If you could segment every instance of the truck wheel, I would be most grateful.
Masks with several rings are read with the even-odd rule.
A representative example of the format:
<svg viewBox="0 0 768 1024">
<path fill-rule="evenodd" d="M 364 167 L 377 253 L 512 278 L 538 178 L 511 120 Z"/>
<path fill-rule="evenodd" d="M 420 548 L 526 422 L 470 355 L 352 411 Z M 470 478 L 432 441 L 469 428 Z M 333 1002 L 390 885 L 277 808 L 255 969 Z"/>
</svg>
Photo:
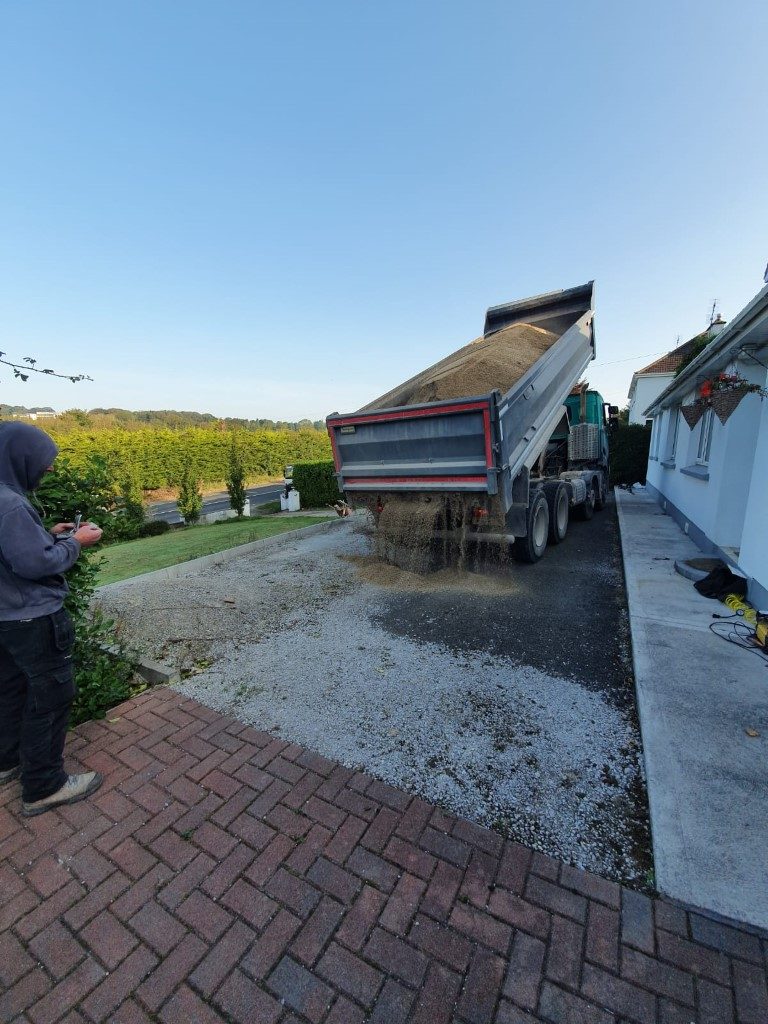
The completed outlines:
<svg viewBox="0 0 768 1024">
<path fill-rule="evenodd" d="M 519 562 L 534 563 L 542 557 L 546 549 L 549 527 L 549 508 L 545 494 L 542 490 L 538 490 L 532 497 L 529 505 L 526 525 L 527 529 L 525 537 L 517 537 L 512 546 L 514 556 Z"/>
<path fill-rule="evenodd" d="M 570 500 L 567 486 L 561 482 L 552 482 L 544 485 L 544 489 L 549 511 L 549 543 L 557 544 L 563 541 L 566 535 L 568 526 Z"/>
<path fill-rule="evenodd" d="M 595 509 L 599 511 L 603 510 L 606 506 L 607 502 L 607 484 L 604 477 L 595 478 L 595 484 L 597 488 L 597 491 L 595 503 Z"/>
<path fill-rule="evenodd" d="M 585 501 L 580 505 L 576 507 L 578 517 L 582 520 L 587 521 L 592 519 L 595 511 L 598 488 L 594 479 L 588 486 Z"/>
</svg>

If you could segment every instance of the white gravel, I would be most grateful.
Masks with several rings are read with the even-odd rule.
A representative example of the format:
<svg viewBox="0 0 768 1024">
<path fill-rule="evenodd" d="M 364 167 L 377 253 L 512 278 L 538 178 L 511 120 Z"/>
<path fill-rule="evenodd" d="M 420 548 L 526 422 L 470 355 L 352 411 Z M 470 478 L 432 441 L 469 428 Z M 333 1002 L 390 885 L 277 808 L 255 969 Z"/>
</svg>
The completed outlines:
<svg viewBox="0 0 768 1024">
<path fill-rule="evenodd" d="M 375 622 L 385 602 L 397 599 L 397 594 L 361 580 L 354 565 L 340 556 L 369 553 L 370 540 L 359 524 L 295 542 L 269 555 L 248 556 L 171 583 L 136 581 L 102 597 L 102 605 L 119 620 L 126 635 L 151 656 L 171 660 L 192 673 L 178 688 L 207 705 L 317 751 L 348 766 L 360 768 L 554 856 L 622 881 L 642 882 L 645 868 L 638 853 L 637 821 L 644 796 L 639 737 L 632 715 L 566 676 L 550 675 L 500 656 L 458 654 L 441 645 L 391 635 Z M 488 614 L 493 615 L 494 596 L 487 595 Z"/>
</svg>

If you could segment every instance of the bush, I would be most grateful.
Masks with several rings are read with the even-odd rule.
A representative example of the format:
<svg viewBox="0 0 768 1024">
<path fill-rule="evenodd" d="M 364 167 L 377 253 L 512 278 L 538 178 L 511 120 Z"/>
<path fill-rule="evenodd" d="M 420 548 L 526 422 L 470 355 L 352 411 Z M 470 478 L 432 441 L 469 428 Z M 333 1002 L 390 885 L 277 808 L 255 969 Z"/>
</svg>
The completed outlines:
<svg viewBox="0 0 768 1024">
<path fill-rule="evenodd" d="M 330 461 L 319 462 L 295 464 L 293 470 L 293 485 L 299 491 L 302 508 L 320 507 L 339 501 L 340 493 L 334 473 L 334 463 Z"/>
<path fill-rule="evenodd" d="M 146 521 L 140 528 L 138 534 L 140 538 L 156 536 L 170 532 L 172 526 L 167 521 L 161 520 Z"/>
<path fill-rule="evenodd" d="M 200 490 L 200 484 L 192 469 L 191 462 L 187 462 L 184 467 L 181 478 L 179 496 L 177 503 L 178 510 L 186 524 L 194 524 L 199 518 L 202 510 L 203 500 Z"/>
<path fill-rule="evenodd" d="M 91 607 L 100 560 L 94 549 L 84 549 L 76 563 L 66 574 L 70 590 L 64 605 L 71 615 L 75 629 L 74 664 L 77 693 L 72 709 L 71 724 L 76 725 L 86 720 L 103 717 L 108 709 L 130 697 L 138 689 L 133 686 L 134 662 L 118 641 L 114 622 Z M 84 520 L 106 525 L 113 519 L 114 496 L 105 460 L 90 459 L 82 469 L 76 469 L 64 458 L 56 461 L 54 472 L 46 475 L 34 499 L 46 527 L 73 520 L 77 513 L 81 513 Z"/>
<path fill-rule="evenodd" d="M 645 484 L 649 452 L 651 432 L 650 428 L 639 424 L 617 426 L 611 433 L 609 441 L 610 447 L 610 471 L 612 484 L 629 485 L 639 482 Z"/>
</svg>

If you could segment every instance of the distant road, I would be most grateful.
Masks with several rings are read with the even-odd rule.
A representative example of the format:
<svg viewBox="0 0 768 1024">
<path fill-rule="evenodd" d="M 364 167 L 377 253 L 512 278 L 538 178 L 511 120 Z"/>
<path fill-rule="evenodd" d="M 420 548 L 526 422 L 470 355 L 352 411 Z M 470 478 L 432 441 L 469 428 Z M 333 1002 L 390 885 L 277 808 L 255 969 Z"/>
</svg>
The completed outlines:
<svg viewBox="0 0 768 1024">
<path fill-rule="evenodd" d="M 182 521 L 177 508 L 175 500 L 151 503 L 147 507 L 147 517 L 152 520 L 164 520 L 170 523 L 178 523 Z M 279 484 L 269 484 L 247 489 L 247 493 L 252 505 L 264 504 L 271 501 L 278 500 L 283 490 L 283 486 Z M 230 508 L 228 492 L 224 491 L 205 496 L 202 510 L 205 514 Z"/>
</svg>

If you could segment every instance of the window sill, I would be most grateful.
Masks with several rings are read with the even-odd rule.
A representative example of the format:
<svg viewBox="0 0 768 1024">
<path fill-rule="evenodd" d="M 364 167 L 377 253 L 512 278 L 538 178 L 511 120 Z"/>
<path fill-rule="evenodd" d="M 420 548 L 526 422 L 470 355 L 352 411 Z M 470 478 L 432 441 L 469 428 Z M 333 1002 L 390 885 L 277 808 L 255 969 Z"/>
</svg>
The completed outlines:
<svg viewBox="0 0 768 1024">
<path fill-rule="evenodd" d="M 682 473 L 705 481 L 709 481 L 709 471 L 708 466 L 698 465 L 690 465 L 692 466 L 682 467 L 680 471 Z"/>
<path fill-rule="evenodd" d="M 676 464 L 675 459 L 669 459 L 661 462 L 661 466 L 664 468 L 670 468 L 674 469 Z"/>
</svg>

